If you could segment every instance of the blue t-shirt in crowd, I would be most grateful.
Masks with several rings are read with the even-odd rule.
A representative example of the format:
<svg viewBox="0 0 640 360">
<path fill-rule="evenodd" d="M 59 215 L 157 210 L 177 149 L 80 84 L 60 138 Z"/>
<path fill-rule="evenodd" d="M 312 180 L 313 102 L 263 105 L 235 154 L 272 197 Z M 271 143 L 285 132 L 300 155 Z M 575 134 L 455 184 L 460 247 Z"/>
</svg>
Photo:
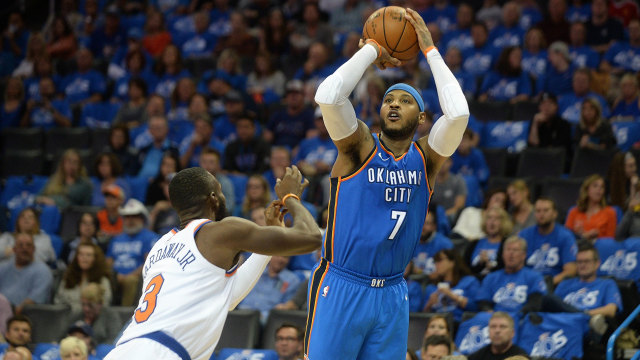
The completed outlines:
<svg viewBox="0 0 640 360">
<path fill-rule="evenodd" d="M 471 266 L 476 266 L 480 261 L 480 255 L 482 251 L 485 251 L 490 261 L 496 261 L 497 263 L 498 257 L 498 252 L 500 248 L 502 242 L 493 243 L 489 242 L 488 238 L 484 237 L 486 238 L 479 239 L 472 253 L 471 258 Z"/>
<path fill-rule="evenodd" d="M 519 95 L 525 95 L 532 96 L 532 91 L 531 82 L 528 74 L 524 71 L 518 76 L 505 76 L 493 71 L 485 76 L 480 90 L 480 94 L 486 93 L 492 101 L 507 101 Z"/>
<path fill-rule="evenodd" d="M 582 281 L 578 278 L 570 278 L 559 283 L 554 292 L 558 296 L 565 302 L 581 310 L 590 310 L 612 304 L 617 305 L 617 312 L 622 311 L 622 304 L 621 295 L 617 285 L 613 279 L 598 278 L 591 282 L 586 282 Z"/>
<path fill-rule="evenodd" d="M 451 47 L 457 47 L 461 52 L 468 49 L 473 47 L 473 41 L 470 33 L 470 29 L 457 29 L 444 33 L 441 40 L 442 46 L 445 50 Z"/>
<path fill-rule="evenodd" d="M 491 45 L 497 48 L 502 48 L 510 46 L 520 46 L 523 42 L 525 32 L 522 28 L 517 25 L 509 28 L 501 24 L 495 27 L 489 34 L 489 41 Z"/>
<path fill-rule="evenodd" d="M 129 274 L 140 266 L 144 264 L 146 254 L 149 252 L 159 237 L 155 232 L 145 229 L 134 235 L 124 233 L 113 238 L 110 243 L 107 251 L 106 256 L 113 259 L 113 268 L 116 273 L 124 275 Z"/>
<path fill-rule="evenodd" d="M 626 42 L 615 42 L 604 55 L 604 60 L 606 60 L 614 67 L 621 68 L 625 70 L 625 71 L 636 72 L 640 71 L 640 47 L 635 47 Z"/>
<path fill-rule="evenodd" d="M 456 321 L 461 321 L 463 312 L 466 311 L 476 311 L 475 298 L 480 284 L 476 277 L 468 275 L 461 278 L 455 286 L 451 287 L 451 291 L 458 296 L 465 296 L 468 300 L 465 308 L 460 307 L 457 303 L 448 297 L 442 294 L 438 295 L 438 301 L 431 307 L 431 312 L 442 313 L 451 313 Z M 425 304 L 433 293 L 438 289 L 436 285 L 431 284 L 426 287 L 425 292 Z"/>
<path fill-rule="evenodd" d="M 569 48 L 570 54 L 573 64 L 579 68 L 583 67 L 587 67 L 593 69 L 597 69 L 599 65 L 600 61 L 600 54 L 587 45 L 577 47 L 571 46 Z"/>
<path fill-rule="evenodd" d="M 573 124 L 577 124 L 580 119 L 582 104 L 587 98 L 596 98 L 600 104 L 602 109 L 602 115 L 605 119 L 609 117 L 610 113 L 608 105 L 605 99 L 600 95 L 594 92 L 590 92 L 584 96 L 579 96 L 572 92 L 571 92 L 559 97 L 558 102 L 558 112 L 561 117 Z"/>
<path fill-rule="evenodd" d="M 103 94 L 106 90 L 106 82 L 102 74 L 94 70 L 90 70 L 84 73 L 73 73 L 64 77 L 59 85 L 60 92 L 64 93 L 67 100 L 72 104 L 74 104 L 87 99 L 96 94 Z"/>
<path fill-rule="evenodd" d="M 475 76 L 484 76 L 492 67 L 496 58 L 497 58 L 500 51 L 488 43 L 480 48 L 472 47 L 467 49 L 462 52 L 463 64 L 463 69 L 469 73 L 473 74 Z"/>
<path fill-rule="evenodd" d="M 472 148 L 469 154 L 465 155 L 462 155 L 457 151 L 453 154 L 451 172 L 462 175 L 468 175 L 475 176 L 479 182 L 483 184 L 487 181 L 490 174 L 489 169 L 483 154 L 482 151 L 476 148 Z"/>
<path fill-rule="evenodd" d="M 546 92 L 558 96 L 572 92 L 572 77 L 576 67 L 572 63 L 566 70 L 561 72 L 557 70 L 551 65 L 547 66 L 546 72 L 536 80 L 537 93 Z"/>
<path fill-rule="evenodd" d="M 30 122 L 32 127 L 40 127 L 46 129 L 57 127 L 54 119 L 54 115 L 52 111 L 42 106 L 36 105 L 33 109 L 30 116 Z M 51 101 L 51 106 L 61 114 L 66 117 L 70 120 L 72 119 L 72 115 L 69 103 L 66 99 L 56 99 Z"/>
<path fill-rule="evenodd" d="M 554 276 L 562 272 L 564 265 L 571 262 L 575 262 L 577 250 L 575 237 L 571 231 L 559 224 L 555 224 L 552 232 L 546 235 L 540 234 L 538 224 L 524 229 L 518 234 L 527 241 L 527 259 L 526 264 L 535 270 L 545 275 L 549 275 Z"/>
<path fill-rule="evenodd" d="M 429 274 L 435 270 L 435 264 L 433 258 L 434 255 L 441 250 L 454 248 L 450 239 L 438 232 L 435 232 L 429 240 L 425 243 L 419 242 L 416 247 L 414 252 L 413 261 L 414 266 L 422 271 L 422 273 Z"/>
<path fill-rule="evenodd" d="M 545 294 L 547 290 L 546 284 L 541 274 L 535 270 L 525 267 L 515 273 L 506 273 L 504 269 L 493 272 L 487 275 L 484 279 L 476 297 L 476 301 L 489 301 L 494 303 L 494 311 L 518 312 L 527 301 L 530 294 L 537 293 Z"/>
<path fill-rule="evenodd" d="M 613 118 L 619 116 L 623 117 L 627 117 L 640 118 L 640 97 L 635 97 L 632 101 L 628 103 L 624 101 L 620 101 L 612 110 L 610 115 L 612 119 Z"/>
<path fill-rule="evenodd" d="M 544 75 L 549 65 L 547 57 L 547 50 L 542 50 L 534 54 L 526 50 L 522 50 L 522 60 L 521 65 L 523 70 L 536 78 L 538 78 Z"/>
</svg>

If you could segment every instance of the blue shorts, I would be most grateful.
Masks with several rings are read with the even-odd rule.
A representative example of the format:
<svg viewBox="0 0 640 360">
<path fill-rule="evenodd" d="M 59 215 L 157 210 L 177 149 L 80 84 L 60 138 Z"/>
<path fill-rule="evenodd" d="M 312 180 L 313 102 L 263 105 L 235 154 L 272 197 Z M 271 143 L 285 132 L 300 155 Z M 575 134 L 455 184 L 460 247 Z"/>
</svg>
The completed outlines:
<svg viewBox="0 0 640 360">
<path fill-rule="evenodd" d="M 384 278 L 370 278 L 343 268 L 323 259 L 314 268 L 309 284 L 309 309 L 305 337 L 304 352 L 307 360 L 360 359 L 374 360 L 379 359 L 405 359 L 408 338 L 409 306 L 407 285 L 401 274 Z"/>
</svg>

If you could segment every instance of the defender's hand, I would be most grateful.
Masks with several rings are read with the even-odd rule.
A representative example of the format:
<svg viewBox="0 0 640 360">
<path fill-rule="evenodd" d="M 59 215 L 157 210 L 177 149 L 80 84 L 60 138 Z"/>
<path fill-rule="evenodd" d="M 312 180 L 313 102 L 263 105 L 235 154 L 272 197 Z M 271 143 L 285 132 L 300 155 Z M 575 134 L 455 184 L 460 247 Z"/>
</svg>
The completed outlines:
<svg viewBox="0 0 640 360">
<path fill-rule="evenodd" d="M 307 179 L 303 179 L 302 175 L 298 169 L 295 165 L 285 168 L 285 173 L 282 179 L 277 179 L 277 182 L 275 186 L 275 191 L 279 199 L 281 200 L 288 194 L 294 194 L 301 198 L 303 190 L 307 187 L 309 183 Z"/>
<path fill-rule="evenodd" d="M 265 213 L 266 225 L 271 226 L 279 226 L 284 227 L 283 219 L 286 212 L 282 212 L 283 205 L 280 201 L 276 200 L 271 202 L 269 206 L 265 209 Z"/>
<path fill-rule="evenodd" d="M 383 47 L 376 43 L 371 41 L 372 46 L 376 49 L 378 55 L 374 63 L 379 69 L 383 70 L 387 68 L 391 68 L 401 66 L 402 62 L 396 58 L 390 56 L 387 50 Z M 367 42 L 366 40 L 360 38 L 359 47 L 362 48 Z"/>
<path fill-rule="evenodd" d="M 424 21 L 420 15 L 415 11 L 409 8 L 406 8 L 405 17 L 413 26 L 416 32 L 420 49 L 424 54 L 425 50 L 434 45 L 432 37 Z"/>
</svg>

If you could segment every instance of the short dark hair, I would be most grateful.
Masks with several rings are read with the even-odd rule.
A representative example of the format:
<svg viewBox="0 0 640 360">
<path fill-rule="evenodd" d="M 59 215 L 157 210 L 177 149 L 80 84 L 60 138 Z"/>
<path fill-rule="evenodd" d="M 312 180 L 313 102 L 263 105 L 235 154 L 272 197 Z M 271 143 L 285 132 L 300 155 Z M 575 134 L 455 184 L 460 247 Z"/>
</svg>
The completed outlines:
<svg viewBox="0 0 640 360">
<path fill-rule="evenodd" d="M 304 333 L 302 329 L 298 326 L 292 323 L 288 322 L 283 322 L 276 330 L 274 334 L 274 337 L 281 329 L 288 328 L 293 328 L 296 332 L 296 336 L 298 340 L 299 341 L 303 340 L 304 336 Z"/>
<path fill-rule="evenodd" d="M 552 209 L 557 211 L 557 207 L 555 202 L 551 197 L 545 196 L 540 196 L 535 200 L 538 201 L 546 201 L 551 203 L 552 207 Z"/>
<path fill-rule="evenodd" d="M 213 184 L 210 180 L 212 175 L 204 169 L 200 167 L 192 167 L 180 171 L 174 176 L 169 185 L 169 192 L 170 202 L 179 215 L 186 211 L 191 209 L 195 210 L 203 205 L 208 196 L 214 191 Z"/>
<path fill-rule="evenodd" d="M 449 355 L 452 351 L 451 339 L 447 336 L 441 335 L 433 335 L 428 337 L 424 340 L 422 347 L 422 352 L 425 352 L 429 346 L 434 346 L 443 345 L 447 347 Z"/>
<path fill-rule="evenodd" d="M 221 159 L 221 155 L 219 151 L 213 148 L 210 147 L 206 147 L 201 150 L 201 156 L 211 154 L 217 156 L 218 159 Z"/>
<path fill-rule="evenodd" d="M 33 330 L 33 326 L 32 322 L 28 316 L 19 314 L 21 315 L 15 315 L 11 317 L 7 320 L 6 325 L 7 329 L 9 329 L 12 323 L 15 322 L 24 322 L 28 323 L 29 327 Z"/>
<path fill-rule="evenodd" d="M 597 262 L 600 258 L 599 253 L 597 249 L 593 244 L 588 241 L 581 241 L 577 244 L 578 248 L 577 253 L 582 252 L 591 251 L 593 254 L 594 258 Z"/>
</svg>

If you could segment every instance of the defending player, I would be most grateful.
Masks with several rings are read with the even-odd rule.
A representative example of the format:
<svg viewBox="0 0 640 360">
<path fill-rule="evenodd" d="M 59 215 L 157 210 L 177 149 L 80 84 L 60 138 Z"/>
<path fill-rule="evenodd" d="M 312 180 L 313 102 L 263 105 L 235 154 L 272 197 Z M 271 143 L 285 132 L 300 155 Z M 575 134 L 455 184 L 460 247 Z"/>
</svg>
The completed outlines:
<svg viewBox="0 0 640 360">
<path fill-rule="evenodd" d="M 175 229 L 165 235 L 154 245 L 145 262 L 143 270 L 144 285 L 142 297 L 130 323 L 114 349 L 105 359 L 209 359 L 220 337 L 227 314 L 245 297 L 258 280 L 270 258 L 262 254 L 292 255 L 311 252 L 321 245 L 320 231 L 311 215 L 298 200 L 307 183 L 295 166 L 287 169 L 282 180 L 278 179 L 275 190 L 282 202 L 272 203 L 266 211 L 268 225 L 281 225 L 280 203 L 284 203 L 294 218 L 294 227 L 271 226 L 261 227 L 249 221 L 236 217 L 222 218 L 225 210 L 225 199 L 219 182 L 203 168 L 191 168 L 180 171 L 172 180 L 169 186 L 170 199 L 180 218 L 180 230 Z M 244 251 L 256 252 L 241 266 L 237 267 L 238 255 Z"/>
<path fill-rule="evenodd" d="M 430 64 L 444 115 L 435 123 L 429 136 L 412 143 L 416 127 L 426 119 L 423 100 L 415 89 L 405 84 L 392 85 L 386 92 L 381 109 L 382 133 L 373 136 L 364 123 L 356 119 L 354 110 L 347 98 L 369 65 L 375 63 L 378 67 L 397 66 L 401 63 L 369 39 L 357 53 L 319 86 L 315 98 L 321 109 L 326 127 L 339 152 L 332 171 L 328 226 L 322 250 L 322 259 L 313 272 L 309 287 L 309 310 L 305 340 L 305 354 L 309 360 L 336 359 L 400 359 L 405 358 L 408 332 L 408 312 L 407 289 L 402 274 L 418 242 L 436 175 L 443 163 L 458 147 L 468 122 L 469 109 L 461 88 L 439 53 L 423 20 L 415 11 L 407 8 L 407 18 L 415 27 L 420 47 Z"/>
</svg>

